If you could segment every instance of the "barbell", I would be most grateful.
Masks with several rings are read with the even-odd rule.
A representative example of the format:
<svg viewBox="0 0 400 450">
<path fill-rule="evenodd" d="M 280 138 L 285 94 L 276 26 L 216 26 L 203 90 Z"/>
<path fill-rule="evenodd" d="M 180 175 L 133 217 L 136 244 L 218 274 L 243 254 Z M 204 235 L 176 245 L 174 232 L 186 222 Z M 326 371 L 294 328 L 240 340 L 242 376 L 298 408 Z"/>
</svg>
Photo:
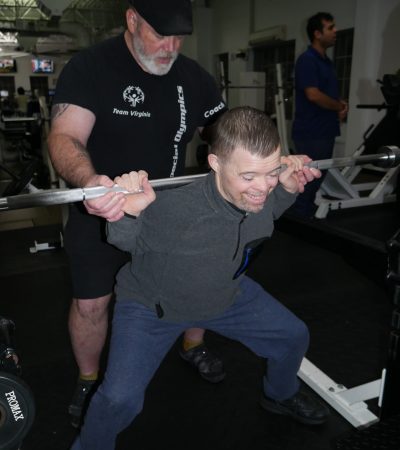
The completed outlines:
<svg viewBox="0 0 400 450">
<path fill-rule="evenodd" d="M 47 206 L 78 202 L 97 198 L 109 192 L 128 192 L 118 186 L 110 188 L 99 186 L 92 187 L 67 189 L 57 189 L 40 191 L 27 194 L 22 194 L 5 197 L 0 198 L 0 211 L 27 208 L 39 206 Z M 313 161 L 307 164 L 308 167 L 316 168 L 322 170 L 355 166 L 369 164 L 384 168 L 389 168 L 397 166 L 400 162 L 400 149 L 395 146 L 385 146 L 380 148 L 381 153 L 354 157 L 344 157 Z M 150 180 L 150 184 L 155 188 L 175 186 L 187 184 L 199 179 L 207 175 L 207 172 L 202 174 L 183 176 L 179 177 Z"/>
</svg>

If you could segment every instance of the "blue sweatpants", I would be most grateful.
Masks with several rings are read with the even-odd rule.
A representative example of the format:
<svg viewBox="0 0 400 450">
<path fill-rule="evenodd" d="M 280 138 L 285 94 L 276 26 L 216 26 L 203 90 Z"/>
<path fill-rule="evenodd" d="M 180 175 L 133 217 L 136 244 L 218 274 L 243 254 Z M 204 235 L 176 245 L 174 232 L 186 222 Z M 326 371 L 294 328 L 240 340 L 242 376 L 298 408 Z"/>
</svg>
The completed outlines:
<svg viewBox="0 0 400 450">
<path fill-rule="evenodd" d="M 153 376 L 166 354 L 179 336 L 188 328 L 196 327 L 211 330 L 229 338 L 241 342 L 259 356 L 268 359 L 268 368 L 263 380 L 264 393 L 269 397 L 278 400 L 289 398 L 298 391 L 299 385 L 297 373 L 309 342 L 308 330 L 305 324 L 264 290 L 261 286 L 244 275 L 240 283 L 240 289 L 233 305 L 220 316 L 207 320 L 176 323 L 160 320 L 152 310 L 132 300 L 117 300 L 113 319 L 111 343 L 108 364 L 104 379 L 91 401 L 81 432 L 71 450 L 114 450 L 118 433 L 128 426 L 142 409 L 146 389 Z"/>
</svg>

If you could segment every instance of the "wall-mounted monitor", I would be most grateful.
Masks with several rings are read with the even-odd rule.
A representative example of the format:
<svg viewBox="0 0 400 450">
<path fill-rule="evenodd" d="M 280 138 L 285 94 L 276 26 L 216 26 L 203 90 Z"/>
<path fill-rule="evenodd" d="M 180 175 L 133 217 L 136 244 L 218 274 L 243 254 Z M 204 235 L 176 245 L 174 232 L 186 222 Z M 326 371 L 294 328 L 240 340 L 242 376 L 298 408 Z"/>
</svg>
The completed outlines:
<svg viewBox="0 0 400 450">
<path fill-rule="evenodd" d="M 0 97 L 2 98 L 6 98 L 10 95 L 9 94 L 8 90 L 0 90 Z"/>
<path fill-rule="evenodd" d="M 32 72 L 35 73 L 53 73 L 54 71 L 54 61 L 50 59 L 46 59 L 36 58 L 31 60 L 32 68 Z"/>
<path fill-rule="evenodd" d="M 16 60 L 11 58 L 0 58 L 0 73 L 11 73 L 16 72 Z"/>
</svg>

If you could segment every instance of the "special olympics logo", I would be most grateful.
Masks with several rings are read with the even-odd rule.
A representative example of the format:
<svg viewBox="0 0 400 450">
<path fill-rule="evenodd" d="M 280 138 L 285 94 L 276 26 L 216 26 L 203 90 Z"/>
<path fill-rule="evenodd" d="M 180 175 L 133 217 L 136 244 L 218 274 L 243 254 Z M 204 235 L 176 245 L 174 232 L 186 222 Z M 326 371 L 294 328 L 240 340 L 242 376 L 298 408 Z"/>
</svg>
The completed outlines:
<svg viewBox="0 0 400 450">
<path fill-rule="evenodd" d="M 124 90 L 123 95 L 123 99 L 130 104 L 131 107 L 136 107 L 137 105 L 138 104 L 143 103 L 145 96 L 143 92 L 139 87 L 133 86 L 129 86 Z"/>
</svg>

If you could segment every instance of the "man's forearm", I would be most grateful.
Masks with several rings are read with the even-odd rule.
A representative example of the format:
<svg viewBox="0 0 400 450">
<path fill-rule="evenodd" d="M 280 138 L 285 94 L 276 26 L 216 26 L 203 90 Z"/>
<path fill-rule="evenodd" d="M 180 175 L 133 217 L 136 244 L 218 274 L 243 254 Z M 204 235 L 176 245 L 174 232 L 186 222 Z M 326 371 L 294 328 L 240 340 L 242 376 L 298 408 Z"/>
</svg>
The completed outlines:
<svg viewBox="0 0 400 450">
<path fill-rule="evenodd" d="M 52 108 L 51 131 L 49 135 L 48 142 L 49 153 L 55 169 L 66 181 L 78 187 L 87 186 L 96 173 L 87 150 L 86 146 L 96 120 L 95 115 L 91 111 L 73 104 L 65 103 L 56 103 Z"/>
<path fill-rule="evenodd" d="M 91 162 L 89 154 L 83 144 L 77 139 L 67 135 L 60 134 L 54 135 L 50 134 L 48 141 L 49 151 L 52 162 L 55 169 L 62 178 L 74 186 L 81 187 L 85 186 L 90 178 L 96 174 L 96 172 Z"/>
<path fill-rule="evenodd" d="M 327 109 L 338 112 L 342 111 L 345 107 L 345 103 L 339 100 L 337 100 L 325 94 L 316 88 L 308 88 L 304 90 L 308 100 L 316 104 L 322 108 Z"/>
</svg>

